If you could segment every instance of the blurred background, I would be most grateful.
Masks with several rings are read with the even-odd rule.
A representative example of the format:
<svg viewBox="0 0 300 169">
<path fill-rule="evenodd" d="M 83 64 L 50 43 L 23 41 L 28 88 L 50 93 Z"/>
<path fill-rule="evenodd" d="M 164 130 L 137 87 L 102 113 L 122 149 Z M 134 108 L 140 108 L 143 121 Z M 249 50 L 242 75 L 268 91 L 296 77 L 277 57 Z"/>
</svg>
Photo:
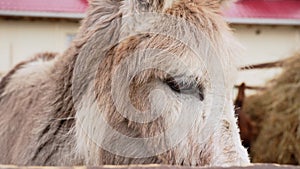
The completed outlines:
<svg viewBox="0 0 300 169">
<path fill-rule="evenodd" d="M 236 84 L 236 113 L 239 118 L 239 122 L 243 143 L 248 147 L 253 162 L 271 162 L 289 164 L 300 164 L 300 51 L 300 0 L 240 0 L 228 8 L 224 9 L 223 13 L 235 35 L 244 48 L 239 65 L 241 69 Z M 0 75 L 5 73 L 20 61 L 31 57 L 40 52 L 55 52 L 62 53 L 69 45 L 75 36 L 80 24 L 80 20 L 84 17 L 88 4 L 87 0 L 0 0 Z"/>
</svg>

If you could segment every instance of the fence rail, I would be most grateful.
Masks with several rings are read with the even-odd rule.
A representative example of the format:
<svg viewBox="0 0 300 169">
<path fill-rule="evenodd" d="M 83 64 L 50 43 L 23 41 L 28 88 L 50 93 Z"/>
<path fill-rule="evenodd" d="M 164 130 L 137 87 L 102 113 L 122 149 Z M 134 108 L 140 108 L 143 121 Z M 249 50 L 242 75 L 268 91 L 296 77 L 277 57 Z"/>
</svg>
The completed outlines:
<svg viewBox="0 0 300 169">
<path fill-rule="evenodd" d="M 269 62 L 260 64 L 256 64 L 244 66 L 239 68 L 239 70 L 245 70 L 260 69 L 273 68 L 278 67 L 282 67 L 284 63 L 285 60 L 280 60 L 282 61 Z"/>
<path fill-rule="evenodd" d="M 88 167 L 82 166 L 80 167 L 40 167 L 42 166 L 36 167 L 24 167 L 18 166 L 4 165 L 0 165 L 0 169 L 300 169 L 300 166 L 277 165 L 275 165 L 277 164 L 253 164 L 248 166 L 242 167 L 225 167 L 227 168 L 219 167 L 192 167 L 176 166 L 156 165 L 143 165 L 123 166 L 108 166 Z"/>
</svg>

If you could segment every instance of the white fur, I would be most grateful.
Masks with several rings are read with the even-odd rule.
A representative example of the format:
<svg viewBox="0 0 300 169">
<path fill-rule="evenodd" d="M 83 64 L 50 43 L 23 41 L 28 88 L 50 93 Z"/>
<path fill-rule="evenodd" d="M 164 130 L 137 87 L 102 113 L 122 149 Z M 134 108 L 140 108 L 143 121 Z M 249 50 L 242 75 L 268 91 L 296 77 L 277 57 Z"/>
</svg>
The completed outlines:
<svg viewBox="0 0 300 169">
<path fill-rule="evenodd" d="M 46 61 L 41 58 L 40 58 L 36 60 L 36 61 L 25 64 L 24 66 L 11 76 L 10 85 L 7 86 L 2 94 L 3 95 L 5 95 L 15 91 L 21 90 L 25 88 L 26 87 L 31 86 L 33 87 L 40 82 L 44 80 L 44 77 L 46 77 L 50 74 L 56 60 L 57 59 L 49 60 L 51 61 Z M 19 82 L 22 81 L 22 83 Z"/>
</svg>

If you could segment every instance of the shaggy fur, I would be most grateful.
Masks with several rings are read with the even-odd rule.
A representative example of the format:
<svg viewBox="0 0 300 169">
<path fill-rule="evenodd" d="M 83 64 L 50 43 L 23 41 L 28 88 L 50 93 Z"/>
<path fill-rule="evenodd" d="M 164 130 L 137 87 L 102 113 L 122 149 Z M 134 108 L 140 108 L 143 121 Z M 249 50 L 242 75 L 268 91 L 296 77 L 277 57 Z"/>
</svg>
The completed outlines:
<svg viewBox="0 0 300 169">
<path fill-rule="evenodd" d="M 64 54 L 51 59 L 40 59 L 22 63 L 4 77 L 0 84 L 0 163 L 24 165 L 94 165 L 117 164 L 146 164 L 153 163 L 194 166 L 213 166 L 244 165 L 249 164 L 248 156 L 240 141 L 231 97 L 235 68 L 233 62 L 236 52 L 236 44 L 219 12 L 223 1 L 217 0 L 109 0 L 89 0 L 90 6 L 86 17 L 74 42 Z M 158 152 L 167 147 L 171 137 L 167 134 L 152 141 L 144 141 L 139 148 L 132 138 L 151 138 L 167 132 L 170 127 L 179 131 L 174 133 L 181 135 L 181 129 L 190 124 L 194 124 L 174 147 Z M 177 87 L 188 87 L 187 91 L 177 91 Z M 115 130 L 111 133 L 105 123 Z M 131 110 L 137 110 L 139 114 L 133 115 Z M 152 120 L 148 119 L 156 114 L 159 116 Z M 126 138 L 133 141 L 126 142 Z"/>
</svg>

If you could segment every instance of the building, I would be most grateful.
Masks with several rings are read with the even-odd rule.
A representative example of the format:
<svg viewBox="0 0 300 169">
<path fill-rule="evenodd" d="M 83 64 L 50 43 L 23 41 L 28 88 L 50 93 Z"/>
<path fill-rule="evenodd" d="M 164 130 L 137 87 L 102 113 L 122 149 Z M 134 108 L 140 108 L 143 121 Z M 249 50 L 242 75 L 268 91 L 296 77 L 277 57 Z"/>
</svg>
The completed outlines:
<svg viewBox="0 0 300 169">
<path fill-rule="evenodd" d="M 283 59 L 292 55 L 295 51 L 300 50 L 300 0 L 240 0 L 229 9 L 225 11 L 225 15 L 235 33 L 236 36 L 245 48 L 241 62 L 238 64 L 241 66 L 276 61 Z M 253 86 L 264 86 L 266 81 L 271 79 L 278 74 L 282 70 L 279 68 L 274 68 L 270 69 L 256 70 L 241 71 L 236 84 L 244 82 L 248 85 Z"/>
<path fill-rule="evenodd" d="M 62 53 L 67 48 L 70 42 L 75 35 L 78 29 L 80 19 L 84 17 L 84 13 L 86 10 L 88 3 L 86 0 L 0 0 L 0 49 L 1 57 L 0 66 L 0 71 L 6 71 L 18 62 L 39 52 L 50 51 Z"/>
<path fill-rule="evenodd" d="M 0 0 L 0 9 L 0 71 L 4 72 L 20 61 L 32 56 L 36 53 L 46 51 L 63 52 L 72 40 L 78 30 L 80 19 L 83 18 L 88 5 L 87 0 Z M 300 0 L 240 0 L 232 6 L 224 11 L 224 15 L 234 31 L 235 34 L 245 49 L 239 64 L 241 66 L 252 64 L 274 61 L 287 57 L 300 48 Z M 248 85 L 255 86 L 261 86 L 269 79 L 278 73 L 281 69 L 271 69 L 267 70 L 253 70 L 241 72 L 236 84 L 244 82 Z"/>
</svg>

